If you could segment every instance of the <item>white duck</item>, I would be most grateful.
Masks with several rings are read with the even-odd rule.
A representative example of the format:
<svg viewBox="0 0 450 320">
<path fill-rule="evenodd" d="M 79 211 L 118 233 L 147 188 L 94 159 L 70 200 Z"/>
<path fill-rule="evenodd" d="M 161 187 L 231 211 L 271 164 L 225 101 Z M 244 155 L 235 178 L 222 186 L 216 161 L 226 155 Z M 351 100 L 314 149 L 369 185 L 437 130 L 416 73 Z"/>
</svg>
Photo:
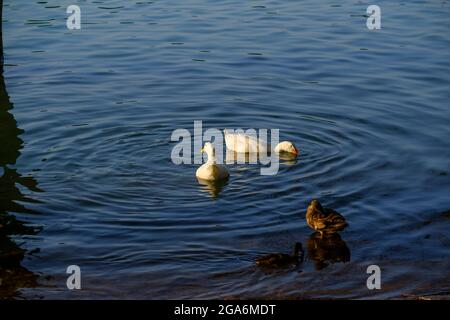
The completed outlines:
<svg viewBox="0 0 450 320">
<path fill-rule="evenodd" d="M 242 133 L 231 132 L 225 129 L 224 131 L 226 147 L 229 149 L 239 153 L 250 153 L 267 152 L 267 143 L 264 141 L 259 141 L 256 137 Z M 276 145 L 273 151 L 277 153 L 288 153 L 297 156 L 299 152 L 295 145 L 289 141 L 283 141 Z"/>
<path fill-rule="evenodd" d="M 223 165 L 217 164 L 216 161 L 215 149 L 211 142 L 206 142 L 201 152 L 207 152 L 208 159 L 206 163 L 201 166 L 197 169 L 196 174 L 197 178 L 202 179 L 208 181 L 212 181 L 223 180 L 229 177 L 229 173 L 227 168 Z"/>
</svg>

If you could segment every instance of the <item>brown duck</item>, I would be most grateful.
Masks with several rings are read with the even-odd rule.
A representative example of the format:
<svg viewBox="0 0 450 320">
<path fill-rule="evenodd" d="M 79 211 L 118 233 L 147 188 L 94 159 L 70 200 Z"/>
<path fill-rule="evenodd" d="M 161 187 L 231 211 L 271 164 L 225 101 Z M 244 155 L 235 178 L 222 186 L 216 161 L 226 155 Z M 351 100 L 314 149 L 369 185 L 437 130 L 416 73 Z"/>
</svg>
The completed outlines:
<svg viewBox="0 0 450 320">
<path fill-rule="evenodd" d="M 285 267 L 291 265 L 298 265 L 299 261 L 303 261 L 304 251 L 301 243 L 297 242 L 295 245 L 294 250 L 292 254 L 276 253 L 272 253 L 261 257 L 256 260 L 256 264 L 259 266 L 268 267 Z"/>
<path fill-rule="evenodd" d="M 338 232 L 344 229 L 348 225 L 344 217 L 340 214 L 332 209 L 328 208 L 323 208 L 318 200 L 313 199 L 307 209 L 306 215 L 306 219 L 307 223 L 311 228 L 320 233 L 321 237 L 324 234 L 330 234 Z"/>
</svg>

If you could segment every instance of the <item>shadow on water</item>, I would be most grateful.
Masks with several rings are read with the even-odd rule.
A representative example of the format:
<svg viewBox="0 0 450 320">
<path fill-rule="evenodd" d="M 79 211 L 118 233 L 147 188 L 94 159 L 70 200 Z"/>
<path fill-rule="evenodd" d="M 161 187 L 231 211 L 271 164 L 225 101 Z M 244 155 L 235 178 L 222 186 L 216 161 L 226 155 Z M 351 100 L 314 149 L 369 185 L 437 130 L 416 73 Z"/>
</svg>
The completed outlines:
<svg viewBox="0 0 450 320">
<path fill-rule="evenodd" d="M 22 262 L 27 254 L 27 250 L 23 249 L 12 237 L 25 235 L 33 235 L 39 232 L 39 228 L 27 226 L 26 222 L 18 219 L 11 212 L 22 213 L 32 213 L 34 212 L 18 202 L 31 202 L 33 200 L 23 195 L 18 186 L 24 187 L 31 191 L 39 192 L 36 181 L 31 177 L 23 177 L 13 168 L 20 154 L 23 142 L 19 137 L 24 131 L 17 127 L 17 123 L 10 111 L 13 107 L 6 90 L 3 74 L 4 59 L 3 54 L 3 44 L 2 29 L 0 26 L 0 147 L 0 260 L 0 299 L 17 297 L 19 294 L 18 289 L 26 287 L 35 287 L 37 284 L 37 275 L 22 266 Z M 2 13 L 3 1 L 0 0 L 0 22 L 2 17 Z"/>
<path fill-rule="evenodd" d="M 308 254 L 308 258 L 314 262 L 316 270 L 321 270 L 332 264 L 340 262 L 350 262 L 350 251 L 344 240 L 343 241 L 339 234 L 334 234 L 321 236 L 320 233 L 314 233 L 309 236 L 307 246 Z"/>
</svg>

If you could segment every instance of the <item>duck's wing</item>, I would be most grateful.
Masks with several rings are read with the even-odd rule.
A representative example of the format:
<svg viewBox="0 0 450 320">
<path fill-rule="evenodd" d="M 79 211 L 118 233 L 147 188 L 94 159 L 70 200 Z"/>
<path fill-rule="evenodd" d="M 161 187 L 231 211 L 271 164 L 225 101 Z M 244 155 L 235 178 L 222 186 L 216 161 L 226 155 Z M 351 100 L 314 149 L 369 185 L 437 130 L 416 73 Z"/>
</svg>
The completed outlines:
<svg viewBox="0 0 450 320">
<path fill-rule="evenodd" d="M 328 208 L 324 211 L 326 211 L 326 216 L 324 220 L 325 225 L 326 224 L 327 228 L 331 228 L 336 231 L 342 230 L 343 229 L 348 225 L 344 217 L 333 209 Z"/>
<path fill-rule="evenodd" d="M 226 147 L 231 150 L 242 153 L 247 153 L 258 152 L 259 146 L 258 139 L 253 136 L 238 132 L 238 133 L 224 130 Z"/>
<path fill-rule="evenodd" d="M 341 230 L 347 226 L 347 224 L 344 217 L 335 211 L 329 208 L 322 210 L 314 210 L 311 215 L 310 221 L 314 228 L 319 231 L 324 230 L 336 231 Z"/>
</svg>

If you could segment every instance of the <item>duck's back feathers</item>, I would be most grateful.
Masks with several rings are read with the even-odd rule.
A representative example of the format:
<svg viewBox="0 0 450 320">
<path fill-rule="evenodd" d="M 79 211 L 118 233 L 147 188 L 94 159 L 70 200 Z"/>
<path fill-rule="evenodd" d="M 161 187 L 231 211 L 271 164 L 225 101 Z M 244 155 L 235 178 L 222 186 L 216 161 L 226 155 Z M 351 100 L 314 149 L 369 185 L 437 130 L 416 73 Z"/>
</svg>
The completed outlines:
<svg viewBox="0 0 450 320">
<path fill-rule="evenodd" d="M 298 262 L 298 256 L 297 259 L 287 254 L 279 253 L 272 253 L 261 257 L 256 260 L 256 264 L 260 266 L 267 266 L 278 267 L 283 266 L 289 264 L 294 264 L 297 260 Z"/>
<path fill-rule="evenodd" d="M 329 208 L 323 208 L 321 204 L 317 200 L 313 200 L 307 209 L 306 218 L 308 225 L 313 229 L 321 233 L 333 233 L 338 232 L 344 229 L 348 225 L 344 217 L 340 214 L 334 210 Z"/>
<path fill-rule="evenodd" d="M 325 209 L 327 215 L 324 219 L 324 222 L 327 228 L 332 228 L 335 232 L 343 230 L 344 228 L 348 226 L 348 224 L 343 216 L 334 210 L 329 208 Z"/>
<path fill-rule="evenodd" d="M 231 150 L 240 153 L 253 153 L 262 152 L 266 150 L 266 145 L 264 141 L 259 141 L 256 136 L 249 135 L 242 132 L 237 132 L 226 130 L 224 130 L 226 147 Z"/>
</svg>

